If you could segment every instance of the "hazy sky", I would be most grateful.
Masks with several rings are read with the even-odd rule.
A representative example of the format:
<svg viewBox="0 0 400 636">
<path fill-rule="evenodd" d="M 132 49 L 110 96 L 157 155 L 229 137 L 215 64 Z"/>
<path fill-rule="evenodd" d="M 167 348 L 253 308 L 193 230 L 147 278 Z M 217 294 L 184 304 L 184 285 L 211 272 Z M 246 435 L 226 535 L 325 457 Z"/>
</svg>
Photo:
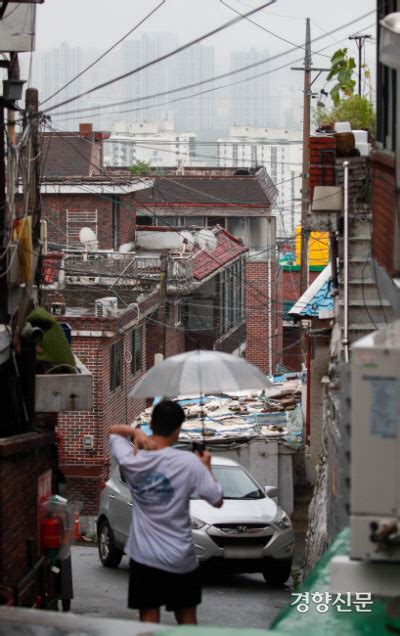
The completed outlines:
<svg viewBox="0 0 400 636">
<path fill-rule="evenodd" d="M 366 44 L 366 60 L 374 75 L 376 48 L 375 12 L 358 21 L 360 16 L 373 11 L 376 6 L 375 0 L 278 0 L 273 4 L 254 15 L 252 19 L 281 38 L 272 36 L 248 21 L 244 20 L 219 34 L 206 39 L 203 43 L 215 46 L 216 73 L 224 71 L 230 67 L 230 52 L 252 46 L 267 52 L 268 56 L 285 51 L 295 45 L 304 46 L 306 17 L 311 19 L 312 38 L 319 38 L 312 45 L 314 66 L 329 67 L 331 55 L 337 48 L 347 46 L 353 54 L 357 54 L 356 43 L 347 41 L 348 36 L 357 32 L 369 33 L 374 37 Z M 103 52 L 124 35 L 148 13 L 159 4 L 162 0 L 45 0 L 44 4 L 37 6 L 37 30 L 36 47 L 38 51 L 57 47 L 63 42 L 86 49 L 93 48 Z M 157 12 L 142 25 L 131 37 L 140 37 L 145 34 L 151 35 L 157 32 L 171 33 L 177 36 L 181 45 L 233 19 L 236 15 L 219 0 L 166 0 Z M 291 55 L 285 56 L 273 63 L 270 85 L 283 107 L 289 97 L 301 102 L 302 96 L 302 74 L 289 71 L 290 65 L 295 61 L 298 65 L 305 52 L 300 49 Z M 267 0 L 223 0 L 242 13 L 263 4 Z M 326 74 L 322 74 L 313 87 L 316 92 L 326 85 Z M 352 21 L 354 22 L 331 36 L 324 37 L 327 32 Z M 222 93 L 217 92 L 207 97 L 223 104 Z M 106 71 L 107 64 L 101 61 L 96 67 L 97 72 Z M 122 82 L 115 85 L 115 93 L 118 98 L 122 90 Z M 283 65 L 287 65 L 284 70 L 273 71 Z M 90 53 L 90 61 L 94 58 L 96 52 Z M 116 76 L 122 69 L 115 69 Z M 32 66 L 35 70 L 35 57 Z"/>
<path fill-rule="evenodd" d="M 37 49 L 44 49 L 56 46 L 63 41 L 83 47 L 94 46 L 100 49 L 105 49 L 120 37 L 154 7 L 158 4 L 158 0 L 46 0 L 43 5 L 38 5 L 37 36 Z M 312 35 L 316 37 L 375 8 L 375 0 L 335 0 L 331 2 L 324 0 L 277 0 L 274 4 L 255 15 L 253 19 L 278 34 L 301 45 L 304 40 L 304 19 L 310 16 L 312 23 Z M 137 35 L 148 32 L 166 31 L 178 34 L 181 43 L 200 35 L 234 17 L 233 13 L 218 0 L 166 0 L 165 5 L 137 31 Z M 252 45 L 274 52 L 284 50 L 289 45 L 270 36 L 247 21 L 243 21 L 222 34 L 206 40 L 219 48 L 220 52 Z M 355 31 L 369 27 L 368 32 L 375 33 L 370 26 L 374 21 L 374 14 L 331 37 L 324 39 L 317 47 L 332 44 Z M 242 12 L 263 4 L 263 0 L 225 0 L 232 6 Z M 373 59 L 374 43 L 368 43 L 369 58 Z"/>
</svg>

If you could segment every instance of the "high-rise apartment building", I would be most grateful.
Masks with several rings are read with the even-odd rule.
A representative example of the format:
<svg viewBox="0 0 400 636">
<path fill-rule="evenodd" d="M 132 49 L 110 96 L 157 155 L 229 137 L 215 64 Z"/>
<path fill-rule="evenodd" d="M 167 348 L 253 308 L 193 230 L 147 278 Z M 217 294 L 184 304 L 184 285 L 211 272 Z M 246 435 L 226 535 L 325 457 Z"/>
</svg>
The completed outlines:
<svg viewBox="0 0 400 636">
<path fill-rule="evenodd" d="M 300 130 L 273 129 L 242 126 L 230 127 L 228 138 L 218 139 L 218 166 L 223 167 L 252 168 L 264 166 L 279 192 L 275 205 L 275 211 L 277 219 L 277 237 L 282 238 L 293 237 L 300 218 L 300 198 L 302 154 L 302 134 Z"/>
<path fill-rule="evenodd" d="M 215 58 L 214 47 L 198 44 L 184 51 L 176 57 L 175 65 L 173 88 L 183 86 L 207 79 L 215 75 Z M 193 130 L 196 132 L 206 133 L 215 127 L 214 103 L 205 95 L 203 99 L 202 95 L 192 99 L 183 99 L 171 105 L 174 115 L 174 119 L 179 129 L 188 130 Z M 206 83 L 204 86 L 192 89 L 180 94 L 175 95 L 183 98 L 191 93 L 200 91 L 209 87 Z"/>
<path fill-rule="evenodd" d="M 271 108 L 269 97 L 269 77 L 268 75 L 246 82 L 235 83 L 240 80 L 260 74 L 268 70 L 267 62 L 246 71 L 237 74 L 232 77 L 233 83 L 231 87 L 231 120 L 234 126 L 268 127 L 272 122 L 271 114 L 268 109 Z M 253 48 L 246 50 L 236 51 L 231 54 L 231 70 L 234 70 L 252 65 L 267 59 L 268 55 L 267 51 L 261 51 Z"/>
<path fill-rule="evenodd" d="M 183 168 L 197 164 L 195 157 L 196 153 L 196 135 L 192 133 L 179 133 L 175 131 L 174 122 L 166 120 L 158 122 L 132 122 L 120 121 L 113 124 L 112 135 L 104 144 L 104 161 L 106 165 L 121 167 L 131 166 L 140 161 L 145 162 L 151 166 L 159 167 L 174 166 Z"/>
</svg>

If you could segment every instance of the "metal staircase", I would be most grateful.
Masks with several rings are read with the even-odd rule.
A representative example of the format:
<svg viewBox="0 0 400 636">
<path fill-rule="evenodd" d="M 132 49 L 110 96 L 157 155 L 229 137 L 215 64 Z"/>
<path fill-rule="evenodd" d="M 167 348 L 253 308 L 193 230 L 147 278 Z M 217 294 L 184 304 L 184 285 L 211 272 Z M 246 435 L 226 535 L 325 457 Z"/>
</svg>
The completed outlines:
<svg viewBox="0 0 400 636">
<path fill-rule="evenodd" d="M 371 217 L 370 212 L 360 214 L 354 211 L 350 214 L 349 229 L 349 338 L 352 343 L 372 331 L 384 328 L 393 318 L 393 313 L 389 302 L 380 296 L 379 291 L 371 275 Z M 342 237 L 339 241 L 339 294 L 338 298 L 339 308 L 339 322 L 343 325 L 344 294 L 343 275 L 343 241 Z"/>
</svg>

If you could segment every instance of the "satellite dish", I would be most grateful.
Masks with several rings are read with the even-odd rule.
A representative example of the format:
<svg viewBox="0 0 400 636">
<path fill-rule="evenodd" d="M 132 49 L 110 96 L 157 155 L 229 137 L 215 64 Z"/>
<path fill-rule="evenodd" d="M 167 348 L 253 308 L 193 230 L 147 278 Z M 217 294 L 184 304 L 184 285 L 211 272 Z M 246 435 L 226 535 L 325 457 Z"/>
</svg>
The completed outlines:
<svg viewBox="0 0 400 636">
<path fill-rule="evenodd" d="M 80 243 L 85 246 L 87 251 L 95 251 L 98 249 L 99 243 L 96 235 L 94 231 L 89 227 L 84 227 L 80 230 L 79 237 Z"/>
<path fill-rule="evenodd" d="M 130 243 L 125 243 L 119 246 L 118 251 L 119 253 L 123 254 L 130 253 L 134 252 L 135 248 L 135 244 L 132 242 L 128 242 Z"/>
<path fill-rule="evenodd" d="M 180 232 L 181 239 L 183 243 L 184 249 L 186 251 L 192 251 L 196 243 L 196 240 L 193 234 L 186 230 L 184 230 Z"/>
<path fill-rule="evenodd" d="M 200 248 L 210 253 L 214 252 L 217 246 L 217 238 L 211 230 L 203 229 L 198 231 L 196 235 L 197 244 L 198 244 Z"/>
</svg>

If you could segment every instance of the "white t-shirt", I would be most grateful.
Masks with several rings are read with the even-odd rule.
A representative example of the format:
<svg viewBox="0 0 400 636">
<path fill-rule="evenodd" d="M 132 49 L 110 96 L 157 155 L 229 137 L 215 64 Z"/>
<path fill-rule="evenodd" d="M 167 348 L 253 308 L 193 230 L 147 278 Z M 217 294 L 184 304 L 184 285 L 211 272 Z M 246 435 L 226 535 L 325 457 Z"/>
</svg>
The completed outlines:
<svg viewBox="0 0 400 636">
<path fill-rule="evenodd" d="M 183 573 L 192 571 L 198 564 L 193 542 L 189 513 L 189 500 L 194 491 L 212 505 L 218 502 L 223 496 L 222 488 L 195 454 L 170 447 L 156 451 L 139 450 L 135 456 L 131 443 L 125 438 L 118 435 L 110 435 L 111 452 L 123 470 L 125 478 L 131 490 L 133 504 L 131 525 L 125 551 L 130 558 L 143 564 L 170 572 Z"/>
</svg>

